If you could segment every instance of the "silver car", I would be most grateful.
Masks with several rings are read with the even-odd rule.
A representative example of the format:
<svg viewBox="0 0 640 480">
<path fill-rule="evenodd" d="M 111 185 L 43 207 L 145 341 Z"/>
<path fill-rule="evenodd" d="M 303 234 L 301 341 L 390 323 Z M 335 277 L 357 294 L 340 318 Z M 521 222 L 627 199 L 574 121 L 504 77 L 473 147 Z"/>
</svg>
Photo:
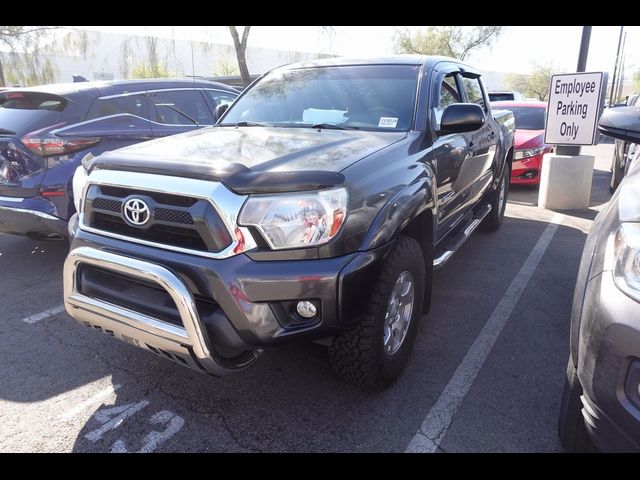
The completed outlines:
<svg viewBox="0 0 640 480">
<path fill-rule="evenodd" d="M 640 452 L 640 165 L 638 149 L 627 174 L 607 206 L 595 219 L 585 244 L 575 289 L 572 311 L 569 359 L 559 421 L 559 433 L 562 444 L 569 451 L 581 452 L 597 450 L 611 452 Z M 600 121 L 600 132 L 628 142 L 640 143 L 640 109 L 633 107 L 620 107 L 606 110 Z"/>
</svg>

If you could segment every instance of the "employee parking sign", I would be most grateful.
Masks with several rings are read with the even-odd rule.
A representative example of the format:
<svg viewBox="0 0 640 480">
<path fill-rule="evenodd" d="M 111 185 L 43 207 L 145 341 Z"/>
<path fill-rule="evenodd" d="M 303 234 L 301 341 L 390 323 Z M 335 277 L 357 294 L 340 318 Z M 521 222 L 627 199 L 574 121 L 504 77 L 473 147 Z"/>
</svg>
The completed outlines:
<svg viewBox="0 0 640 480">
<path fill-rule="evenodd" d="M 545 136 L 545 143 L 549 144 L 572 145 L 591 145 L 595 144 L 597 129 L 597 122 L 600 116 L 603 94 L 602 90 L 604 74 L 600 71 L 590 73 L 578 73 L 553 75 L 551 79 Z"/>
</svg>

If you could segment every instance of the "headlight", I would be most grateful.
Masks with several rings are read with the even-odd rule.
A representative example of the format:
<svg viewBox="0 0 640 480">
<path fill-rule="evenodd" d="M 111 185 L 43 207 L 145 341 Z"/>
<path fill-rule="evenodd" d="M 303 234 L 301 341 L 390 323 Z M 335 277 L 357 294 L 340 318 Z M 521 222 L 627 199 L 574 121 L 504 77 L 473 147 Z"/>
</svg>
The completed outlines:
<svg viewBox="0 0 640 480">
<path fill-rule="evenodd" d="M 74 204 L 77 212 L 80 213 L 81 202 L 82 198 L 83 191 L 88 181 L 88 175 L 86 170 L 84 166 L 80 165 L 76 170 L 72 180 L 73 198 Z"/>
<path fill-rule="evenodd" d="M 640 185 L 636 182 L 632 182 L 626 183 L 620 186 L 620 191 L 618 201 L 619 218 L 621 222 L 640 221 Z"/>
<path fill-rule="evenodd" d="M 541 154 L 544 150 L 544 146 L 532 149 L 527 149 L 515 150 L 514 157 L 515 160 L 520 160 L 526 158 L 532 157 Z"/>
<path fill-rule="evenodd" d="M 81 203 L 83 192 L 88 180 L 88 172 L 89 166 L 94 157 L 90 152 L 81 159 L 81 164 L 75 171 L 72 181 L 73 200 L 77 212 L 80 213 Z"/>
<path fill-rule="evenodd" d="M 640 302 L 640 223 L 622 223 L 619 228 L 615 236 L 614 249 L 615 258 L 614 281 L 618 288 L 628 295 Z"/>
<path fill-rule="evenodd" d="M 333 238 L 339 231 L 343 224 L 347 214 L 348 195 L 344 187 L 331 190 L 291 194 L 263 195 L 250 196 L 240 214 L 238 223 L 243 226 L 254 226 L 258 228 L 272 249 L 282 249 L 313 246 L 324 244 Z"/>
</svg>

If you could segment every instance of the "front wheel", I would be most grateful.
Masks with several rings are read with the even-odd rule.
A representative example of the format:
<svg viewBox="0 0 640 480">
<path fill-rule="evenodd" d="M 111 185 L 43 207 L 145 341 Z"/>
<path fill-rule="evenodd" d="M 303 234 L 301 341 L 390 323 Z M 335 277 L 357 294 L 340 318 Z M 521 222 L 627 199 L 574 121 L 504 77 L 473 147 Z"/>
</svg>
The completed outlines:
<svg viewBox="0 0 640 480">
<path fill-rule="evenodd" d="M 484 219 L 480 226 L 482 230 L 490 232 L 498 230 L 503 220 L 506 206 L 510 183 L 511 167 L 509 163 L 506 163 L 503 169 L 503 172 L 498 187 L 487 196 L 487 200 L 491 206 L 491 210 Z"/>
<path fill-rule="evenodd" d="M 570 356 L 568 363 L 559 418 L 558 431 L 562 446 L 569 452 L 584 453 L 597 451 L 590 438 L 585 425 L 582 413 L 582 403 L 580 398 L 582 394 L 582 388 L 579 382 L 577 371 Z"/>
<path fill-rule="evenodd" d="M 407 362 L 412 349 L 422 309 L 425 285 L 425 266 L 422 248 L 416 240 L 402 235 L 396 242 L 383 265 L 378 279 L 363 313 L 358 326 L 337 336 L 329 348 L 329 357 L 334 370 L 347 381 L 375 389 L 380 389 L 388 386 L 399 376 Z"/>
</svg>

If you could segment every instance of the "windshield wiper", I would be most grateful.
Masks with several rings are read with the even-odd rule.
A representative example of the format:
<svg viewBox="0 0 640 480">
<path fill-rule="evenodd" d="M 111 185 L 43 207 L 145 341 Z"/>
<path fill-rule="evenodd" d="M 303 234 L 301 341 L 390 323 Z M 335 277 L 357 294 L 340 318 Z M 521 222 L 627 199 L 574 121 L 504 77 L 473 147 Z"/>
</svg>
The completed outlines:
<svg viewBox="0 0 640 480">
<path fill-rule="evenodd" d="M 360 127 L 342 125 L 327 123 L 318 123 L 310 126 L 310 128 L 319 129 L 326 129 L 347 130 L 358 130 L 359 128 Z"/>
<path fill-rule="evenodd" d="M 15 135 L 15 132 L 5 129 L 0 128 L 0 134 L 5 135 Z"/>
<path fill-rule="evenodd" d="M 230 123 L 228 124 L 223 124 L 219 126 L 228 126 L 243 127 L 256 126 L 269 127 L 273 126 L 272 124 L 260 122 L 248 121 L 241 121 L 234 124 Z"/>
</svg>

